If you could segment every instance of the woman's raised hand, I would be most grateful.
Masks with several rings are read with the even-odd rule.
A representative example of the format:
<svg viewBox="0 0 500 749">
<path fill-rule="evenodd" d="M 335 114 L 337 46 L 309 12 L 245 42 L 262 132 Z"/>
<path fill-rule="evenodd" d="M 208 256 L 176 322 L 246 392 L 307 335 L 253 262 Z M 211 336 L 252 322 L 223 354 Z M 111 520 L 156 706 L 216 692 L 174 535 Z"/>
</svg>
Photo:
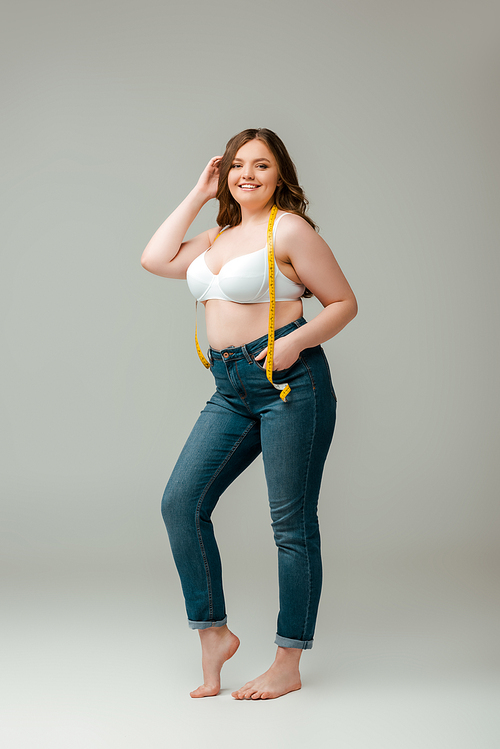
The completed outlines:
<svg viewBox="0 0 500 749">
<path fill-rule="evenodd" d="M 215 198 L 217 193 L 219 178 L 219 169 L 222 156 L 216 156 L 211 159 L 203 171 L 197 183 L 197 189 L 206 195 L 208 200 L 209 199 Z"/>
<path fill-rule="evenodd" d="M 209 232 L 205 232 L 184 242 L 185 234 L 203 206 L 211 199 L 216 197 L 219 179 L 219 169 L 222 156 L 217 156 L 212 158 L 203 171 L 196 185 L 179 205 L 165 220 L 157 230 L 148 243 L 142 255 L 141 262 L 144 268 L 150 272 L 164 277 L 177 278 L 185 278 L 187 268 L 192 260 L 204 250 L 210 243 L 211 236 Z"/>
</svg>

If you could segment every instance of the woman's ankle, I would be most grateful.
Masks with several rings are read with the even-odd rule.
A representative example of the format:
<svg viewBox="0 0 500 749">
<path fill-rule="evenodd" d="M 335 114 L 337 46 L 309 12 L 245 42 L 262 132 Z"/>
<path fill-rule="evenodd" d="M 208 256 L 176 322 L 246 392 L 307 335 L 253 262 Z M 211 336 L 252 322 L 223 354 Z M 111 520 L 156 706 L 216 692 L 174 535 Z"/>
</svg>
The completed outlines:
<svg viewBox="0 0 500 749">
<path fill-rule="evenodd" d="M 288 664 L 291 666 L 296 665 L 298 669 L 300 659 L 304 650 L 296 648 L 285 648 L 281 646 L 278 646 L 276 655 L 275 662 L 281 664 Z"/>
<path fill-rule="evenodd" d="M 211 627 L 204 629 L 198 630 L 199 634 L 201 640 L 217 640 L 218 638 L 222 638 L 231 631 L 228 629 L 227 624 L 223 625 L 218 627 Z"/>
</svg>

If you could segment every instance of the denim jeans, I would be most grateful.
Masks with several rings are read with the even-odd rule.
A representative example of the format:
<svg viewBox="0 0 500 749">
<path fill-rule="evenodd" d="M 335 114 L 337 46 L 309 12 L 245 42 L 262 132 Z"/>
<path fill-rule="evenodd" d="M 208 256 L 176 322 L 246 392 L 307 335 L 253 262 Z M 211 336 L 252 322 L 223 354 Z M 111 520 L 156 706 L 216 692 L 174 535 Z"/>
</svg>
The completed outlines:
<svg viewBox="0 0 500 749">
<path fill-rule="evenodd" d="M 211 515 L 220 496 L 242 471 L 262 452 L 275 542 L 278 550 L 279 602 L 276 643 L 280 646 L 307 649 L 312 647 L 322 580 L 322 572 L 317 508 L 322 472 L 334 431 L 336 412 L 336 399 L 325 354 L 320 346 L 303 350 L 298 359 L 290 368 L 272 373 L 274 382 L 288 382 L 292 390 L 283 403 L 277 390 L 268 382 L 263 366 L 253 358 L 267 346 L 267 335 L 240 347 L 209 351 L 209 358 L 217 389 L 200 415 L 181 453 L 166 487 L 162 503 L 162 513 L 185 598 L 189 626 L 194 629 L 222 626 L 227 620 L 222 582 L 222 567 L 211 520 Z M 286 335 L 307 321 L 301 318 L 275 331 L 276 338 Z"/>
</svg>

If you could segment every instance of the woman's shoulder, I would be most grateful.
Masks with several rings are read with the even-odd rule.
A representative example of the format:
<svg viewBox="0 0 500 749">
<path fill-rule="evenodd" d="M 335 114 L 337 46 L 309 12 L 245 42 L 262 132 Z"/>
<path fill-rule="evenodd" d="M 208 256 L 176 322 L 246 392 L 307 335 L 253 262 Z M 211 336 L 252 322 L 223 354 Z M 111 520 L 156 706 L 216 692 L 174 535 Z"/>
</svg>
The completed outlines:
<svg viewBox="0 0 500 749">
<path fill-rule="evenodd" d="M 304 237 L 310 237 L 311 233 L 316 234 L 315 230 L 303 216 L 290 212 L 283 211 L 278 214 L 277 219 L 279 226 L 280 237 L 288 240 L 296 236 L 299 240 Z"/>
</svg>

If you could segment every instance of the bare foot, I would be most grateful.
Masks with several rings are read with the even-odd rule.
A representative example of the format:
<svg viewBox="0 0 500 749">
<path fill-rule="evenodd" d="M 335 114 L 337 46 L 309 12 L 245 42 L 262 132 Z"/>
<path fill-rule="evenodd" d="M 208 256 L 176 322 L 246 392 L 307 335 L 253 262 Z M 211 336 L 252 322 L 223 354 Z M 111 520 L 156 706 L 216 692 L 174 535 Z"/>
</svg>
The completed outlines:
<svg viewBox="0 0 500 749">
<path fill-rule="evenodd" d="M 299 669 L 299 661 L 302 653 L 301 649 L 278 647 L 276 658 L 270 669 L 260 676 L 246 684 L 240 689 L 232 693 L 233 698 L 241 700 L 246 699 L 274 699 L 301 688 L 301 683 Z"/>
<path fill-rule="evenodd" d="M 197 698 L 217 695 L 220 690 L 220 674 L 223 664 L 236 653 L 240 643 L 239 638 L 228 629 L 227 624 L 220 627 L 213 627 L 201 630 L 199 632 L 202 649 L 202 665 L 204 680 L 204 684 L 189 694 L 192 698 Z"/>
</svg>

